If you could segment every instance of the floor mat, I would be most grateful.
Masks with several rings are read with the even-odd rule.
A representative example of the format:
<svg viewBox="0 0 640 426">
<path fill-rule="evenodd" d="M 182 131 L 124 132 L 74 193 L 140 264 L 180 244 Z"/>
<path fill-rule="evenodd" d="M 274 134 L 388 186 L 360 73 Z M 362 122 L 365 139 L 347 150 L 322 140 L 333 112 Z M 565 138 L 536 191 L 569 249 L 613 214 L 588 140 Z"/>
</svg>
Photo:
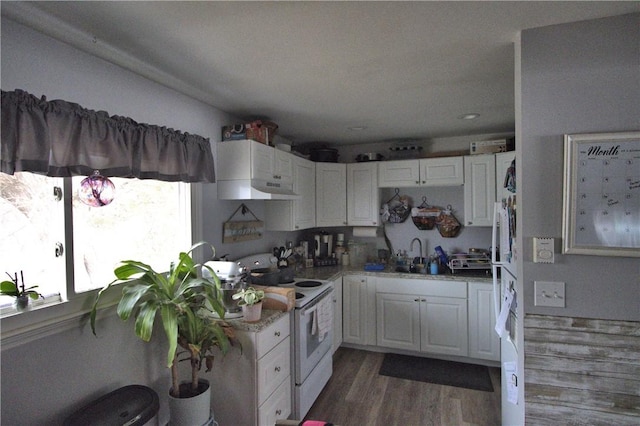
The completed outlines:
<svg viewBox="0 0 640 426">
<path fill-rule="evenodd" d="M 411 380 L 491 392 L 494 390 L 491 381 L 488 367 L 479 365 L 434 359 L 387 353 L 379 371 L 379 375 Z"/>
</svg>

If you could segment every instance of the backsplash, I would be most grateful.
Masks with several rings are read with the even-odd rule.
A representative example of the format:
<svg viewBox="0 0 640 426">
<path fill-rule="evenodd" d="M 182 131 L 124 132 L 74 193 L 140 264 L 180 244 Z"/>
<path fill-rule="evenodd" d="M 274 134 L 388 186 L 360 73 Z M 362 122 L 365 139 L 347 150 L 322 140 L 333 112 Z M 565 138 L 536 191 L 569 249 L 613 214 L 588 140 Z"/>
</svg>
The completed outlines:
<svg viewBox="0 0 640 426">
<path fill-rule="evenodd" d="M 408 256 L 415 257 L 420 254 L 418 244 L 414 243 L 413 250 L 410 249 L 413 238 L 419 238 L 422 244 L 422 255 L 432 255 L 439 244 L 447 254 L 459 252 L 467 252 L 469 248 L 484 248 L 489 249 L 491 245 L 491 227 L 471 227 L 463 226 L 457 236 L 453 238 L 443 238 L 436 228 L 429 230 L 419 230 L 410 217 L 401 223 L 386 223 L 384 228 L 395 255 L 399 250 L 406 251 Z M 464 194 L 462 186 L 444 187 L 401 188 L 399 194 L 411 197 L 411 207 L 421 206 L 424 196 L 429 205 L 444 208 L 451 204 L 454 215 L 460 223 L 464 224 Z M 382 229 L 379 227 L 376 238 L 364 238 L 350 237 L 357 242 L 368 243 L 372 256 L 376 256 L 377 249 L 387 249 Z M 381 204 L 392 198 L 396 190 L 392 188 L 381 189 Z"/>
</svg>

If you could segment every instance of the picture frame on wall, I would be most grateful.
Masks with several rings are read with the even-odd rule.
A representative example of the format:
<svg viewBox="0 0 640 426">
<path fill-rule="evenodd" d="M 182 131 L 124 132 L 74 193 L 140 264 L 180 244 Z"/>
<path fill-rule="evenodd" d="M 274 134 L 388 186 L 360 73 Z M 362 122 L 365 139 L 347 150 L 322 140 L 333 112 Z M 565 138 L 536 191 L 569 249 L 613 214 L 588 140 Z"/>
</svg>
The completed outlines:
<svg viewBox="0 0 640 426">
<path fill-rule="evenodd" d="M 640 257 L 640 131 L 626 132 L 582 134 L 564 134 L 563 238 L 562 253 L 570 254 L 633 257 Z"/>
</svg>

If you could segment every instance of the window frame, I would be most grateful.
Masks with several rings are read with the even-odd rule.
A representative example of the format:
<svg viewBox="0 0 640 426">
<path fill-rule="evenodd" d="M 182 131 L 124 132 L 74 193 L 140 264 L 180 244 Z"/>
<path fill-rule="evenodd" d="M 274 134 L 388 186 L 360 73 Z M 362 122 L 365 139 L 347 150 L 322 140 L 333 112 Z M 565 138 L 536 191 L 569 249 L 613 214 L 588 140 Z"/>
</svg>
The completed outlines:
<svg viewBox="0 0 640 426">
<path fill-rule="evenodd" d="M 67 271 L 66 282 L 67 295 L 58 301 L 46 301 L 39 305 L 33 306 L 30 310 L 5 317 L 0 320 L 0 343 L 3 351 L 47 336 L 78 327 L 89 327 L 88 315 L 92 308 L 98 289 L 77 293 L 74 289 L 73 247 L 72 222 L 71 188 L 72 182 L 71 178 L 64 178 L 63 185 L 63 191 L 65 215 L 65 259 Z M 191 220 L 191 233 L 190 238 L 192 242 L 202 240 L 203 231 L 201 210 L 202 204 L 202 183 L 186 183 L 189 192 L 190 200 L 187 206 L 186 216 Z M 102 296 L 98 309 L 97 316 L 98 320 L 106 315 L 110 314 L 119 300 L 120 293 L 116 291 L 109 291 Z"/>
</svg>

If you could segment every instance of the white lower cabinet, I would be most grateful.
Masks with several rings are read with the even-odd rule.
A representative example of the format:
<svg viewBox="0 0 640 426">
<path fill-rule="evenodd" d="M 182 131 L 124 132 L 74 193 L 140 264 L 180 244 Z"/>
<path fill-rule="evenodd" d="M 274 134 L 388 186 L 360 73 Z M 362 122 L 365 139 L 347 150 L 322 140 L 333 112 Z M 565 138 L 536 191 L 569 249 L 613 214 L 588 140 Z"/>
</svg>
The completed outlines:
<svg viewBox="0 0 640 426">
<path fill-rule="evenodd" d="M 375 345 L 376 341 L 375 293 L 375 278 L 357 275 L 345 275 L 343 278 L 343 342 L 364 345 Z"/>
<path fill-rule="evenodd" d="M 395 348 L 416 351 L 420 351 L 420 310 L 419 297 L 412 295 L 384 293 L 376 293 L 377 311 L 377 345 L 391 348 Z"/>
<path fill-rule="evenodd" d="M 399 278 L 368 275 L 343 275 L 343 343 L 431 354 L 447 355 L 480 360 L 500 361 L 500 341 L 494 330 L 495 324 L 494 302 L 491 283 L 442 280 Z"/>
<path fill-rule="evenodd" d="M 377 345 L 385 347 L 432 353 L 462 356 L 468 356 L 467 304 L 466 295 L 466 283 L 421 280 L 378 278 L 377 307 Z M 448 293 L 453 297 L 441 297 Z"/>
<path fill-rule="evenodd" d="M 234 331 L 242 349 L 232 349 L 226 356 L 217 358 L 212 369 L 213 376 L 210 380 L 212 384 L 212 404 L 215 420 L 221 425 L 274 425 L 276 419 L 287 419 L 291 414 L 292 405 L 291 378 L 291 349 L 290 328 L 291 314 L 283 316 L 259 332 L 240 330 Z"/>
<path fill-rule="evenodd" d="M 469 282 L 468 287 L 469 297 L 468 301 L 469 307 L 469 357 L 494 361 L 500 361 L 500 340 L 495 330 L 495 318 L 493 290 L 491 283 L 477 282 Z"/>
</svg>

